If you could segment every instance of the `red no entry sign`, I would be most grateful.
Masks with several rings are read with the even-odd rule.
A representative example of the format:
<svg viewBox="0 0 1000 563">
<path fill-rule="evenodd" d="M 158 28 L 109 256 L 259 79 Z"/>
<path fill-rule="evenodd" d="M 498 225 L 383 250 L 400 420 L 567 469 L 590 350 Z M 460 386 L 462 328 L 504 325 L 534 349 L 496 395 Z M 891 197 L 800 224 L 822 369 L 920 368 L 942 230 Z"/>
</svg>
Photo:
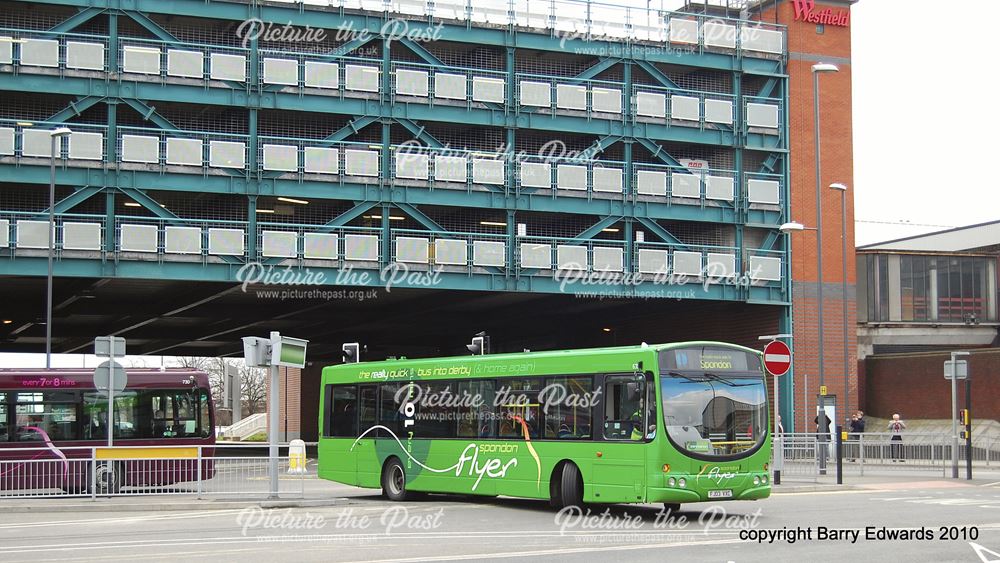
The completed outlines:
<svg viewBox="0 0 1000 563">
<path fill-rule="evenodd" d="M 764 363 L 767 370 L 772 374 L 776 376 L 784 375 L 789 369 L 791 365 L 791 353 L 789 347 L 781 341 L 772 341 L 764 347 Z"/>
</svg>

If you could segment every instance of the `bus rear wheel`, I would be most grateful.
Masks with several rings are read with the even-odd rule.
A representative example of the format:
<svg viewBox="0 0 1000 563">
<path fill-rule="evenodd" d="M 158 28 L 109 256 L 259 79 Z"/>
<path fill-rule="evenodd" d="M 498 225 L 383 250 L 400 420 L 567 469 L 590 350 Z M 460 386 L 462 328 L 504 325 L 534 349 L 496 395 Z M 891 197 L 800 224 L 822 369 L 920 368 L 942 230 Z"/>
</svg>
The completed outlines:
<svg viewBox="0 0 1000 563">
<path fill-rule="evenodd" d="M 381 478 L 381 483 L 384 496 L 393 501 L 405 501 L 409 497 L 406 487 L 406 479 L 405 470 L 401 463 L 398 459 L 394 458 L 384 466 Z"/>
</svg>

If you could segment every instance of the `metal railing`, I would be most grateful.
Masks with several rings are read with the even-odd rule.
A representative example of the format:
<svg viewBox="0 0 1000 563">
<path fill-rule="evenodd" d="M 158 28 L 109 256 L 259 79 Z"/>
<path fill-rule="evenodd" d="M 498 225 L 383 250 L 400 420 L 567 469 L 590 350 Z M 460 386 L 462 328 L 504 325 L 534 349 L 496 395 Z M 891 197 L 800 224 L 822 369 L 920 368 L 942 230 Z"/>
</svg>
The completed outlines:
<svg viewBox="0 0 1000 563">
<path fill-rule="evenodd" d="M 947 477 L 952 461 L 952 436 L 948 433 L 922 433 L 913 432 L 901 434 L 896 440 L 891 433 L 872 433 L 848 434 L 842 445 L 843 469 L 845 473 L 863 476 L 865 472 L 904 471 L 920 471 L 938 473 Z M 774 460 L 776 469 L 780 469 L 783 475 L 813 477 L 821 473 L 821 453 L 820 436 L 812 433 L 787 433 L 774 438 Z M 974 438 L 972 444 L 972 459 L 974 465 L 990 466 L 1000 462 L 1000 438 L 989 435 Z M 827 442 L 826 474 L 834 474 L 836 462 L 836 444 L 833 436 Z M 957 452 L 963 476 L 968 452 L 965 442 L 961 441 Z"/>
<path fill-rule="evenodd" d="M 113 448 L 93 447 L 29 447 L 0 449 L 0 499 L 18 498 L 97 497 L 155 495 L 192 495 L 202 498 L 218 497 L 247 499 L 267 497 L 300 498 L 304 495 L 305 472 L 289 472 L 289 457 L 287 453 L 278 459 L 279 474 L 277 491 L 270 491 L 269 457 L 246 450 L 253 446 L 224 444 L 206 446 L 117 446 Z"/>
<path fill-rule="evenodd" d="M 771 204 L 770 210 L 780 203 L 783 191 L 781 176 L 744 171 L 692 168 L 662 164 L 632 162 L 631 178 L 626 178 L 627 162 L 590 158 L 588 154 L 559 153 L 560 145 L 547 146 L 537 155 L 515 152 L 485 152 L 452 147 L 435 148 L 409 143 L 387 147 L 374 143 L 268 136 L 252 137 L 244 134 L 132 127 L 117 127 L 115 138 L 108 138 L 108 126 L 73 123 L 73 135 L 58 146 L 58 166 L 79 167 L 115 166 L 130 170 L 219 175 L 261 175 L 331 180 L 347 183 L 366 184 L 390 180 L 409 187 L 462 189 L 469 191 L 486 187 L 514 195 L 533 193 L 540 189 L 551 190 L 552 197 L 579 197 L 686 204 L 744 209 L 756 204 Z M 49 130 L 66 124 L 0 119 L 0 160 L 49 165 Z"/>
<path fill-rule="evenodd" d="M 642 275 L 642 279 L 656 283 L 707 283 L 780 287 L 785 253 L 781 251 L 721 246 L 691 245 L 651 242 L 634 242 L 630 247 L 625 240 L 609 238 L 581 239 L 499 233 L 450 232 L 392 228 L 390 254 L 382 253 L 382 229 L 377 227 L 331 226 L 258 221 L 253 232 L 248 221 L 153 217 L 137 215 L 116 215 L 110 233 L 103 215 L 56 214 L 55 256 L 65 258 L 92 258 L 96 251 L 108 259 L 239 264 L 259 260 L 314 260 L 327 267 L 376 267 L 391 261 L 462 268 L 472 272 L 475 267 L 499 267 L 531 275 L 551 275 L 554 270 L 575 270 Z M 44 213 L 0 212 L 0 249 L 13 251 L 10 256 L 31 256 L 47 250 L 47 217 Z M 405 238 L 402 254 L 398 242 Z M 498 231 L 507 226 L 498 222 Z"/>
</svg>

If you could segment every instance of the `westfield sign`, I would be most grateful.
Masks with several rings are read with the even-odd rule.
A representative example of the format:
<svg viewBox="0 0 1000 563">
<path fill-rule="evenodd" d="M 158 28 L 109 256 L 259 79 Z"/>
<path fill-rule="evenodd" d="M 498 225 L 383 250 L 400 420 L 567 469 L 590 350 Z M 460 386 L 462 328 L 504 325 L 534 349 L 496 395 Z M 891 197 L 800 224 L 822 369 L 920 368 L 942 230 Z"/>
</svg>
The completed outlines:
<svg viewBox="0 0 1000 563">
<path fill-rule="evenodd" d="M 816 9 L 815 0 L 792 0 L 795 20 L 816 24 L 823 24 L 844 27 L 848 27 L 850 22 L 850 12 L 847 10 L 839 10 L 835 11 L 831 8 L 820 9 Z"/>
</svg>

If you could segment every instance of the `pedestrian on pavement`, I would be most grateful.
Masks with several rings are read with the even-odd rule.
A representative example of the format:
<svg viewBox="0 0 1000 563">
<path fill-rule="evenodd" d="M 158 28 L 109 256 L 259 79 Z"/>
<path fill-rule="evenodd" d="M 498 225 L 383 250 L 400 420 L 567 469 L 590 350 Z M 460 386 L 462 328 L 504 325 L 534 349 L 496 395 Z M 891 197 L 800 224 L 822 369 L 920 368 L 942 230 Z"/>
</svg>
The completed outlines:
<svg viewBox="0 0 1000 563">
<path fill-rule="evenodd" d="M 892 462 L 905 462 L 902 450 L 902 433 L 906 428 L 906 424 L 901 419 L 899 414 L 893 414 L 892 420 L 888 425 L 888 429 L 891 433 L 891 452 Z"/>
<path fill-rule="evenodd" d="M 831 425 L 832 421 L 827 414 L 825 410 L 823 410 L 814 418 L 814 422 L 817 426 L 816 432 L 821 435 L 828 436 L 831 432 Z"/>
<path fill-rule="evenodd" d="M 864 432 L 866 423 L 864 419 L 864 413 L 859 409 L 851 419 L 849 426 L 850 436 L 849 440 L 852 442 L 859 441 L 856 448 L 853 443 L 849 445 L 848 449 L 853 453 L 860 450 L 860 434 Z M 848 461 L 854 461 L 855 455 L 850 455 Z"/>
<path fill-rule="evenodd" d="M 864 419 L 864 413 L 860 410 L 858 410 L 851 420 L 850 427 L 850 432 L 854 434 L 859 434 L 865 431 L 866 422 Z"/>
</svg>

